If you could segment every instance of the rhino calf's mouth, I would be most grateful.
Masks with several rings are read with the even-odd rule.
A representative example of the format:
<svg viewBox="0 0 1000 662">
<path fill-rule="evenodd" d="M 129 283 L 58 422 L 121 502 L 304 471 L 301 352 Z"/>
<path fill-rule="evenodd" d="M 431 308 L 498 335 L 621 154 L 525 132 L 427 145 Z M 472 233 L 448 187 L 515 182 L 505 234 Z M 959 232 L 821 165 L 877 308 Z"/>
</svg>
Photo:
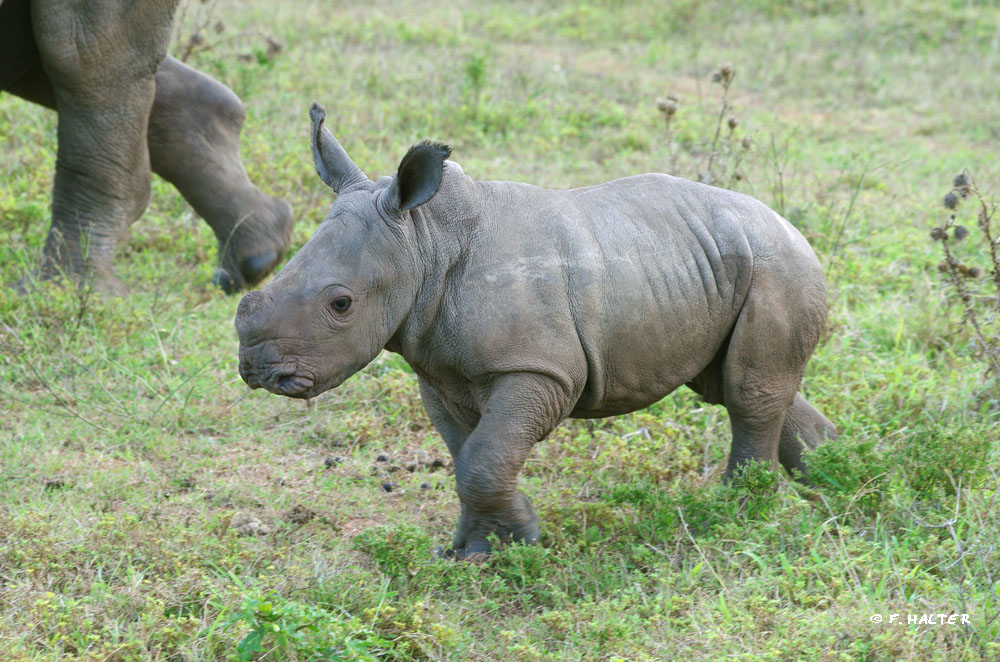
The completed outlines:
<svg viewBox="0 0 1000 662">
<path fill-rule="evenodd" d="M 263 372 L 255 368 L 253 359 L 244 357 L 240 363 L 240 375 L 252 389 L 263 388 L 272 393 L 289 397 L 299 397 L 314 387 L 315 381 L 312 377 L 302 372 L 294 365 L 286 365 L 275 368 L 268 372 Z"/>
<path fill-rule="evenodd" d="M 267 390 L 277 394 L 293 397 L 306 391 L 312 387 L 314 383 L 312 379 L 303 375 L 290 375 L 280 377 L 274 382 L 273 387 Z"/>
</svg>

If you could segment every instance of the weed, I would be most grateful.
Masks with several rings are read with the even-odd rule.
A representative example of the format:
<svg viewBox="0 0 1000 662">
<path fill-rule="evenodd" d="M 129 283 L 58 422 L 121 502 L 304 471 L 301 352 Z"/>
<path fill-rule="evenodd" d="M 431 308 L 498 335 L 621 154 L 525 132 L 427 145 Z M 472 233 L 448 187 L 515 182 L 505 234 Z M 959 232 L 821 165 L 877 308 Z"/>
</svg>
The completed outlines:
<svg viewBox="0 0 1000 662">
<path fill-rule="evenodd" d="M 853 438 L 843 435 L 834 443 L 827 443 L 806 454 L 805 461 L 807 468 L 806 476 L 811 482 L 824 488 L 828 491 L 859 502 L 863 507 L 877 508 L 881 497 L 881 490 L 885 485 L 891 468 L 883 454 L 877 449 L 877 440 L 864 436 Z"/>
<path fill-rule="evenodd" d="M 680 100 L 676 94 L 671 93 L 664 99 L 657 99 L 657 108 L 663 116 L 667 135 L 666 140 L 668 152 L 668 171 L 672 173 L 676 172 L 677 168 L 675 139 L 672 127 L 672 122 L 679 108 Z"/>
<path fill-rule="evenodd" d="M 261 80 L 262 74 L 274 66 L 274 62 L 284 49 L 284 45 L 272 35 L 257 29 L 231 30 L 221 18 L 215 0 L 186 0 L 181 3 L 175 20 L 174 39 L 174 54 L 179 60 L 208 70 L 218 79 L 226 83 L 245 101 L 252 97 Z"/>
<path fill-rule="evenodd" d="M 741 499 L 741 504 L 746 515 L 750 519 L 766 519 L 778 504 L 778 494 L 777 489 L 780 476 L 767 463 L 751 461 L 742 465 L 735 471 L 731 480 L 730 488 L 735 491 L 746 493 Z"/>
<path fill-rule="evenodd" d="M 939 242 L 945 257 L 937 267 L 946 277 L 951 289 L 948 299 L 957 301 L 962 307 L 961 323 L 971 328 L 975 339 L 974 354 L 986 364 L 986 377 L 989 383 L 1000 384 L 1000 224 L 995 223 L 996 203 L 987 203 L 969 172 L 965 170 L 954 178 L 952 189 L 943 197 L 943 205 L 949 213 L 945 223 L 932 229 L 930 235 L 932 239 Z M 987 272 L 977 265 L 968 265 L 957 256 L 958 244 L 970 236 L 969 230 L 957 221 L 960 202 L 970 197 L 975 199 L 977 216 L 976 223 L 981 241 L 966 241 L 966 259 L 985 261 Z"/>
<path fill-rule="evenodd" d="M 325 609 L 315 605 L 289 600 L 273 592 L 246 598 L 223 627 L 223 631 L 235 626 L 248 630 L 235 648 L 240 660 L 255 660 L 266 654 L 290 660 L 349 660 L 363 662 L 382 660 L 393 647 L 392 642 L 379 635 L 369 626 L 345 613 Z"/>
<path fill-rule="evenodd" d="M 716 179 L 713 166 L 718 156 L 719 141 L 724 119 L 730 110 L 729 95 L 729 89 L 735 77 L 736 73 L 731 65 L 723 65 L 712 77 L 712 82 L 719 84 L 723 89 L 719 112 L 714 134 L 709 149 L 706 165 L 700 179 L 707 183 L 713 183 Z M 735 117 L 730 115 L 727 121 L 731 143 L 732 135 L 738 123 Z"/>
<path fill-rule="evenodd" d="M 954 426 L 931 424 L 906 437 L 905 441 L 898 443 L 887 452 L 887 465 L 902 473 L 904 479 L 910 490 L 921 496 L 932 497 L 940 494 L 954 494 L 959 485 L 977 486 L 984 480 L 989 450 L 990 436 L 994 429 L 991 425 Z"/>
<path fill-rule="evenodd" d="M 257 30 L 243 30 L 231 35 L 225 22 L 220 18 L 217 5 L 213 0 L 198 0 L 196 5 L 193 0 L 186 0 L 180 4 L 175 20 L 174 49 L 175 56 L 182 62 L 187 62 L 196 56 L 212 54 L 215 59 L 234 57 L 244 62 L 266 63 L 283 50 L 283 45 L 270 35 Z M 249 51 L 235 52 L 239 48 L 254 40 L 258 40 L 267 46 L 263 47 L 252 45 Z"/>
<path fill-rule="evenodd" d="M 689 133 L 685 138 L 686 148 L 695 156 L 701 155 L 700 163 L 695 164 L 696 173 L 691 176 L 705 183 L 726 188 L 735 188 L 745 177 L 742 165 L 746 155 L 752 147 L 752 141 L 748 134 L 738 138 L 737 129 L 740 123 L 737 117 L 733 114 L 729 91 L 737 73 L 731 65 L 723 65 L 713 75 L 711 81 L 722 86 L 722 93 L 711 139 L 701 141 Z M 665 124 L 669 171 L 678 175 L 677 139 L 674 121 L 680 107 L 680 97 L 674 92 L 665 97 L 657 100 L 657 108 L 663 116 Z"/>
<path fill-rule="evenodd" d="M 354 539 L 355 547 L 369 555 L 380 570 L 404 587 L 417 573 L 419 565 L 425 564 L 432 558 L 431 539 L 422 528 L 411 525 L 401 525 L 370 528 Z"/>
<path fill-rule="evenodd" d="M 479 107 L 486 76 L 489 58 L 485 53 L 473 53 L 468 56 L 465 63 L 464 70 L 467 94 L 469 98 L 471 121 L 476 122 L 479 117 Z"/>
<path fill-rule="evenodd" d="M 751 462 L 739 469 L 729 484 L 715 484 L 708 486 L 678 486 L 669 490 L 647 482 L 617 485 L 607 497 L 609 502 L 616 505 L 631 504 L 639 511 L 631 518 L 637 534 L 652 544 L 671 539 L 679 532 L 689 532 L 697 536 L 713 535 L 717 528 L 724 525 L 766 519 L 779 503 L 777 489 L 778 475 L 765 465 Z"/>
</svg>

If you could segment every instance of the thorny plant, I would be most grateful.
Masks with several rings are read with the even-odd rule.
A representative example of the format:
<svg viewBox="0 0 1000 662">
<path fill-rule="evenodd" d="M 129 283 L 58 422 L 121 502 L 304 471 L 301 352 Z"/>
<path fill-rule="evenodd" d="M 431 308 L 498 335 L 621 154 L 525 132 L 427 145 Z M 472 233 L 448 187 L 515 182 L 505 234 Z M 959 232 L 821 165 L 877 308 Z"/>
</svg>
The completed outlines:
<svg viewBox="0 0 1000 662">
<path fill-rule="evenodd" d="M 729 65 L 723 65 L 719 70 L 713 74 L 712 81 L 722 86 L 723 92 L 715 131 L 709 152 L 705 171 L 702 176 L 703 181 L 710 183 L 715 180 L 713 166 L 718 155 L 719 140 L 722 129 L 723 120 L 730 109 L 728 98 L 729 89 L 735 77 L 735 70 Z M 730 115 L 726 122 L 729 129 L 730 144 L 731 144 L 734 131 L 738 125 L 738 121 L 734 115 Z"/>
<path fill-rule="evenodd" d="M 720 85 L 723 91 L 713 136 L 705 154 L 705 161 L 696 176 L 702 182 L 726 188 L 732 188 L 745 177 L 741 169 L 742 161 L 752 144 L 748 135 L 737 142 L 735 133 L 740 121 L 732 112 L 732 107 L 729 101 L 729 91 L 736 74 L 735 69 L 729 65 L 723 65 L 712 75 L 712 82 Z M 680 106 L 680 98 L 672 92 L 664 99 L 657 99 L 657 107 L 664 117 L 667 133 L 667 143 L 670 171 L 675 173 L 677 169 L 676 141 L 672 124 Z M 728 128 L 728 134 L 723 135 L 723 124 Z"/>
<path fill-rule="evenodd" d="M 930 231 L 931 239 L 940 242 L 944 256 L 938 266 L 939 271 L 944 274 L 963 310 L 962 323 L 971 328 L 976 340 L 976 354 L 987 363 L 987 374 L 992 374 L 994 379 L 1000 379 L 1000 224 L 993 223 L 997 208 L 996 203 L 986 201 L 969 172 L 965 170 L 953 179 L 952 188 L 943 198 L 943 205 L 949 213 L 944 223 Z M 974 246 L 983 246 L 992 268 L 985 279 L 982 267 L 969 265 L 958 257 L 958 244 L 970 236 L 969 230 L 958 222 L 958 211 L 961 201 L 972 197 L 977 204 L 977 225 L 981 233 L 981 244 L 970 242 Z M 968 248 L 961 252 L 971 255 L 967 259 L 984 259 L 973 249 Z"/>
<path fill-rule="evenodd" d="M 213 0 L 189 0 L 182 3 L 177 13 L 173 52 L 178 59 L 186 64 L 194 55 L 228 46 L 230 51 L 240 50 L 240 46 L 247 47 L 252 39 L 257 38 L 266 44 L 266 49 L 252 47 L 249 52 L 239 52 L 235 58 L 244 63 L 271 59 L 283 50 L 282 44 L 269 35 L 259 31 L 244 31 L 231 35 L 225 35 L 226 25 L 217 17 Z M 214 40 L 206 38 L 207 34 L 215 34 Z M 222 53 L 222 58 L 233 53 Z M 191 5 L 196 5 L 192 12 Z"/>
<path fill-rule="evenodd" d="M 732 65 L 723 65 L 712 74 L 711 81 L 723 88 L 718 110 L 714 115 L 710 136 L 697 141 L 685 140 L 683 128 L 677 129 L 682 102 L 675 92 L 657 100 L 657 108 L 665 121 L 669 172 L 719 187 L 741 191 L 759 198 L 757 187 L 763 185 L 770 191 L 772 208 L 799 228 L 818 252 L 828 279 L 832 268 L 845 246 L 866 240 L 879 230 L 860 232 L 853 222 L 857 201 L 873 173 L 885 167 L 872 157 L 864 158 L 856 153 L 849 159 L 862 169 L 856 177 L 852 177 L 846 161 L 837 179 L 850 183 L 850 190 L 819 187 L 814 201 L 798 200 L 795 205 L 789 191 L 804 189 L 790 184 L 795 178 L 792 171 L 794 131 L 784 135 L 770 134 L 769 139 L 751 139 L 735 114 L 729 94 L 737 72 Z M 686 164 L 677 146 L 685 147 L 691 162 Z M 846 200 L 838 200 L 846 192 Z"/>
<path fill-rule="evenodd" d="M 677 171 L 674 132 L 671 123 L 679 108 L 680 100 L 676 94 L 672 93 L 665 98 L 657 99 L 657 107 L 664 117 L 667 135 L 667 145 L 669 161 L 669 169 L 672 173 Z"/>
</svg>

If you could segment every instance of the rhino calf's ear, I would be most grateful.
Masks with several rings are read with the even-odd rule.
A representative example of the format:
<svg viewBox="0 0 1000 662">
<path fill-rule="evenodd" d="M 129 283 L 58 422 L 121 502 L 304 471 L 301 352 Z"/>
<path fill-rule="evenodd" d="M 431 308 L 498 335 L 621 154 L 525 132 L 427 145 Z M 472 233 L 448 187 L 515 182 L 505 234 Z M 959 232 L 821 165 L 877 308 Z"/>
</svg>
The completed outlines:
<svg viewBox="0 0 1000 662">
<path fill-rule="evenodd" d="M 324 125 L 326 114 L 324 108 L 314 101 L 309 112 L 312 123 L 312 146 L 315 166 L 318 174 L 323 181 L 338 194 L 369 180 L 350 158 L 339 143 Z"/>
<path fill-rule="evenodd" d="M 429 201 L 436 193 L 440 186 L 443 174 L 444 162 L 451 154 L 450 148 L 442 144 L 425 141 L 412 147 L 401 161 L 397 172 L 388 188 L 389 204 L 395 211 L 403 211 L 417 207 Z"/>
</svg>

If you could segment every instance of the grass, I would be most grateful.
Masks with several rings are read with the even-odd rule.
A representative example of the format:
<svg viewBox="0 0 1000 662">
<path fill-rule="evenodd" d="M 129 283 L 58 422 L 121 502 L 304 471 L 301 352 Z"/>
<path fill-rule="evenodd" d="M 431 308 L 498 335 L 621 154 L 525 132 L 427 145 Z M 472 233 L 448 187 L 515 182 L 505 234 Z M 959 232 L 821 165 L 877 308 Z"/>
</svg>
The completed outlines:
<svg viewBox="0 0 1000 662">
<path fill-rule="evenodd" d="M 927 233 L 947 217 L 940 201 L 964 167 L 985 194 L 1000 191 L 996 161 L 1000 12 L 989 2 L 906 0 L 875 4 L 823 0 L 720 2 L 475 3 L 471 2 L 263 3 L 217 0 L 209 8 L 224 31 L 208 30 L 190 62 L 234 87 L 249 107 L 242 150 L 253 180 L 293 203 L 296 248 L 312 234 L 332 200 L 314 173 L 307 143 L 309 102 L 325 103 L 330 127 L 370 177 L 391 174 L 408 145 L 425 138 L 447 141 L 469 175 L 567 188 L 667 167 L 690 178 L 704 171 L 718 122 L 737 118 L 731 138 L 723 122 L 712 171 L 783 212 L 816 247 L 831 286 L 830 323 L 804 379 L 804 393 L 839 427 L 841 438 L 810 456 L 811 489 L 756 469 L 730 487 L 717 479 L 730 439 L 726 413 L 681 390 L 646 410 L 612 419 L 564 422 L 531 456 L 521 482 L 542 518 L 542 545 L 506 547 L 483 566 L 436 560 L 432 549 L 448 543 L 458 510 L 447 454 L 420 405 L 415 379 L 398 356 L 385 354 L 341 387 L 306 404 L 246 389 L 236 372 L 235 299 L 208 287 L 216 251 L 211 233 L 169 185 L 155 179 L 150 207 L 118 251 L 117 269 L 132 293 L 122 300 L 48 287 L 26 298 L 0 287 L 0 658 L 7 660 L 452 659 L 491 660 L 1000 660 L 1000 399 L 938 265 L 942 255 Z M 34 266 L 45 236 L 55 149 L 55 115 L 0 95 L 0 279 L 9 287 Z M 907 623 L 907 615 L 969 614 L 968 624 Z M 721 119 L 722 88 L 710 79 L 722 64 L 736 71 Z M 212 23 L 192 7 L 175 43 Z M 656 102 L 672 92 L 680 99 L 668 132 Z"/>
</svg>

